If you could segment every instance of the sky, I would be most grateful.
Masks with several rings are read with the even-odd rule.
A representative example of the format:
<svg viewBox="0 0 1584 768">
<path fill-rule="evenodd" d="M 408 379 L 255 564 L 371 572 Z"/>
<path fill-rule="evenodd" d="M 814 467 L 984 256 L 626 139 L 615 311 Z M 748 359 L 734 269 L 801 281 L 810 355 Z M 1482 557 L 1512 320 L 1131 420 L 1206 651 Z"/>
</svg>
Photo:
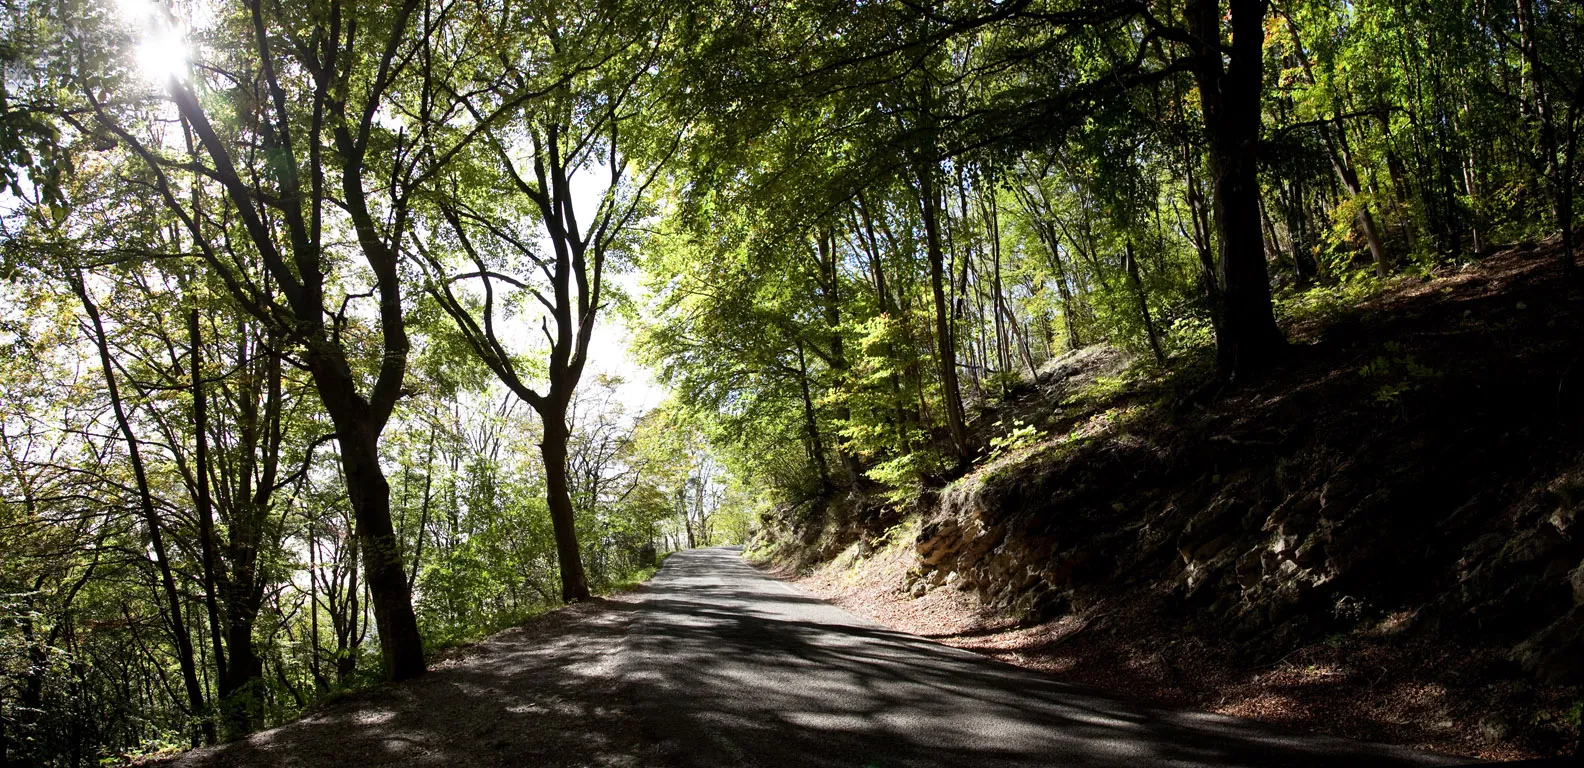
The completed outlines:
<svg viewBox="0 0 1584 768">
<path fill-rule="evenodd" d="M 666 393 L 648 369 L 636 363 L 631 354 L 632 333 L 624 321 L 613 312 L 606 311 L 597 323 L 590 345 L 589 362 L 583 378 L 585 384 L 601 373 L 619 376 L 625 381 L 616 391 L 616 397 L 627 409 L 629 413 L 642 413 L 660 405 L 666 399 Z M 615 277 L 627 291 L 636 294 L 638 278 L 636 272 Z"/>
</svg>

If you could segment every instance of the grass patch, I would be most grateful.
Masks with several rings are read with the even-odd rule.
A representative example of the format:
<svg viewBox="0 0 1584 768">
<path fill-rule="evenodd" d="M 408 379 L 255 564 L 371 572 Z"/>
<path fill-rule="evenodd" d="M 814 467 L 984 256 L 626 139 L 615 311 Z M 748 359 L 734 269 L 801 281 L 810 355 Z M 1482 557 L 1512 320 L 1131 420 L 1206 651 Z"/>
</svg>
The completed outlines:
<svg viewBox="0 0 1584 768">
<path fill-rule="evenodd" d="M 603 594 L 614 594 L 631 591 L 638 588 L 649 581 L 663 566 L 666 560 L 676 552 L 674 550 L 657 554 L 655 566 L 642 568 L 627 577 L 613 582 Z"/>
<path fill-rule="evenodd" d="M 637 589 L 650 580 L 661 567 L 657 562 L 657 566 L 641 568 L 626 578 L 614 581 L 605 594 L 613 594 L 631 591 Z"/>
<path fill-rule="evenodd" d="M 426 655 L 432 661 L 453 650 L 471 645 L 501 631 L 524 624 L 530 620 L 559 609 L 560 605 L 544 603 L 501 612 L 481 624 L 444 630 L 432 630 L 424 633 Z M 379 665 L 376 658 L 374 667 Z"/>
</svg>

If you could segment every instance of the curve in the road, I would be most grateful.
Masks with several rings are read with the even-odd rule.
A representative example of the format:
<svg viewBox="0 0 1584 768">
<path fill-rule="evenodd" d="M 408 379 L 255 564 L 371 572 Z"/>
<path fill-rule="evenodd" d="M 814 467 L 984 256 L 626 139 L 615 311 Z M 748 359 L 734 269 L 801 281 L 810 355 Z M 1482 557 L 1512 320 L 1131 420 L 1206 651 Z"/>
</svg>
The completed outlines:
<svg viewBox="0 0 1584 768">
<path fill-rule="evenodd" d="M 627 673 L 639 722 L 666 761 L 687 766 L 801 766 L 855 768 L 955 766 L 1383 766 L 1444 765 L 1458 762 L 1436 754 L 1291 732 L 1239 718 L 1142 706 L 877 625 L 773 580 L 742 561 L 737 548 L 712 548 L 675 553 L 641 596 L 631 633 Z"/>
</svg>

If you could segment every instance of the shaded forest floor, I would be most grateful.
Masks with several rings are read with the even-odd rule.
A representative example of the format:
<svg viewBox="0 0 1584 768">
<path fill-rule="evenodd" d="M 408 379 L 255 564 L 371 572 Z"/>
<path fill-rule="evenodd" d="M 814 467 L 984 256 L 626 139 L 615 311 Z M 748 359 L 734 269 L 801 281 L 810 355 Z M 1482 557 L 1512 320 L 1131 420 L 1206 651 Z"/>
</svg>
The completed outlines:
<svg viewBox="0 0 1584 768">
<path fill-rule="evenodd" d="M 1094 439 L 990 462 L 965 479 L 991 489 L 949 508 L 924 508 L 901 530 L 894 512 L 849 533 L 800 531 L 803 587 L 884 624 L 1086 684 L 1164 704 L 1255 718 L 1306 730 L 1496 760 L 1566 754 L 1577 739 L 1580 601 L 1584 601 L 1584 539 L 1574 522 L 1584 497 L 1584 294 L 1560 281 L 1555 243 L 1526 244 L 1425 277 L 1402 277 L 1363 299 L 1321 291 L 1289 301 L 1286 321 L 1294 352 L 1281 368 L 1257 384 L 1226 388 L 1197 371 L 1090 382 L 1089 395 L 1041 384 L 984 412 L 978 424 L 1017 418 L 1058 436 L 1096 434 Z M 1259 592 L 1279 577 L 1267 556 L 1265 571 L 1249 574 L 1241 547 L 1260 547 L 1275 529 L 1181 510 L 1324 507 L 1329 493 L 1333 519 L 1318 518 L 1327 546 L 1323 586 L 1283 581 L 1283 595 Z M 1059 617 L 1043 622 L 1016 603 L 1018 572 L 1063 559 L 1082 564 L 1063 584 Z M 926 524 L 954 514 L 982 532 L 944 545 Z M 919 558 L 933 547 L 956 547 L 966 554 L 937 568 Z M 1151 526 L 1174 532 L 1150 541 Z M 1010 565 L 978 566 L 999 557 Z"/>
<path fill-rule="evenodd" d="M 597 599 L 544 614 L 472 645 L 452 649 L 420 679 L 400 684 L 387 684 L 351 693 L 320 705 L 295 721 L 227 744 L 141 761 L 136 765 L 196 768 L 243 765 L 341 768 L 345 766 L 636 766 L 652 764 L 652 752 L 631 729 L 626 697 L 621 694 L 620 658 L 631 619 L 631 594 Z"/>
</svg>

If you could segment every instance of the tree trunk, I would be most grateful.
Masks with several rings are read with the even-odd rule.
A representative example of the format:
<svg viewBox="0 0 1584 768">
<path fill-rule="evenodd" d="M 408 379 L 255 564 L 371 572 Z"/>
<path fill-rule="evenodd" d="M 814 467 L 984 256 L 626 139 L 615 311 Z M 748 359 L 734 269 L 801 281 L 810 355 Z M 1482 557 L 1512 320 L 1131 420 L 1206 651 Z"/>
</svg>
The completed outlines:
<svg viewBox="0 0 1584 768">
<path fill-rule="evenodd" d="M 1245 378 L 1271 366 L 1287 344 L 1275 323 L 1260 221 L 1257 155 L 1259 146 L 1263 82 L 1263 22 L 1266 10 L 1266 0 L 1229 0 L 1232 37 L 1227 65 L 1223 65 L 1220 3 L 1213 0 L 1193 0 L 1185 11 L 1190 35 L 1196 39 L 1193 72 L 1199 89 L 1209 151 L 1209 166 L 1212 179 L 1213 217 L 1218 236 L 1219 321 L 1217 325 L 1217 365 L 1231 379 Z"/>
<path fill-rule="evenodd" d="M 1322 135 L 1330 151 L 1333 167 L 1352 198 L 1357 201 L 1362 192 L 1362 187 L 1352 161 L 1350 151 L 1346 143 L 1345 132 L 1339 132 L 1333 145 L 1330 131 L 1322 128 Z M 1384 279 L 1389 276 L 1389 261 L 1379 230 L 1366 202 L 1358 200 L 1357 224 L 1368 245 L 1377 277 Z"/>
<path fill-rule="evenodd" d="M 227 643 L 229 647 L 229 675 L 233 686 L 224 702 L 227 731 L 227 738 L 237 738 L 255 729 L 263 715 L 262 661 L 254 645 L 253 632 L 257 612 L 232 617 L 227 626 Z"/>
<path fill-rule="evenodd" d="M 426 452 L 424 484 L 419 523 L 415 539 L 414 561 L 408 578 L 409 590 L 413 588 L 420 573 L 427 528 L 430 518 L 432 502 L 432 488 L 433 466 L 437 433 L 437 427 L 431 423 L 431 431 Z"/>
<path fill-rule="evenodd" d="M 824 315 L 830 339 L 830 366 L 835 376 L 834 387 L 840 389 L 846 386 L 850 371 L 841 330 L 840 289 L 840 271 L 831 231 L 823 228 L 817 236 L 817 246 Z M 835 441 L 836 452 L 851 484 L 855 486 L 861 484 L 865 478 L 857 456 L 851 453 L 838 437 Z M 838 423 L 845 423 L 851 419 L 850 410 L 845 404 L 837 405 L 835 416 Z"/>
<path fill-rule="evenodd" d="M 695 489 L 694 508 L 693 517 L 695 524 L 691 527 L 696 530 L 695 547 L 698 543 L 709 544 L 709 535 L 706 516 L 704 510 L 705 483 L 703 463 L 701 461 L 698 479 Z"/>
<path fill-rule="evenodd" d="M 1474 155 L 1472 151 L 1464 158 L 1463 166 L 1465 190 L 1469 199 L 1469 205 L 1471 217 L 1470 226 L 1475 256 L 1483 255 L 1486 249 L 1487 244 L 1484 237 L 1483 206 L 1480 196 L 1480 186 L 1478 180 L 1478 173 Z"/>
<path fill-rule="evenodd" d="M 896 310 L 887 285 L 882 255 L 873 224 L 863 195 L 859 194 L 855 204 L 854 231 L 863 247 L 868 260 L 880 314 L 894 322 L 901 322 L 904 328 L 908 325 L 905 316 Z M 885 344 L 885 357 L 890 363 L 888 375 L 896 421 L 897 450 L 900 455 L 910 451 L 908 405 L 898 368 L 908 366 L 899 357 L 896 344 L 888 338 Z"/>
<path fill-rule="evenodd" d="M 379 429 L 356 419 L 335 417 L 335 411 L 327 408 L 335 421 L 343 471 L 356 521 L 364 574 L 388 677 L 393 680 L 409 679 L 423 674 L 426 670 L 421 639 L 411 601 L 402 556 L 393 526 L 390 505 L 390 488 L 379 462 L 377 446 Z"/>
<path fill-rule="evenodd" d="M 321 657 L 318 584 L 319 580 L 319 565 L 317 557 L 317 542 L 313 524 L 313 517 L 306 519 L 309 562 L 310 590 L 308 607 L 310 624 L 310 670 L 315 682 L 316 690 L 323 693 L 328 686 L 321 668 Z"/>
<path fill-rule="evenodd" d="M 986 224 L 989 231 L 990 254 L 992 262 L 992 292 L 994 300 L 994 313 L 998 363 L 1003 372 L 1010 372 L 1014 367 L 1012 361 L 1013 356 L 1006 316 L 1008 312 L 1005 299 L 1005 291 L 1002 278 L 1001 249 L 998 212 L 992 195 L 988 204 L 981 202 L 981 207 L 985 209 Z"/>
<path fill-rule="evenodd" d="M 228 700 L 236 689 L 231 667 L 235 659 L 234 651 L 228 664 L 219 608 L 219 594 L 225 579 L 222 567 L 218 562 L 218 549 L 209 479 L 207 400 L 203 387 L 202 372 L 202 339 L 199 310 L 195 308 L 189 311 L 187 322 L 191 359 L 190 364 L 194 425 L 194 480 L 206 603 L 215 663 L 217 692 L 223 704 L 226 739 L 233 738 L 251 730 L 246 718 L 236 718 L 234 708 Z M 248 639 L 251 640 L 251 624 L 248 625 Z M 232 648 L 236 647 L 234 638 L 230 638 Z"/>
<path fill-rule="evenodd" d="M 577 541 L 575 511 L 571 502 L 569 482 L 566 465 L 570 432 L 566 423 L 566 403 L 564 399 L 556 398 L 545 401 L 546 408 L 540 413 L 544 426 L 544 434 L 540 445 L 546 473 L 546 495 L 557 546 L 558 565 L 561 575 L 561 599 L 567 603 L 581 602 L 591 597 L 583 567 Z"/>
<path fill-rule="evenodd" d="M 253 635 L 268 580 L 262 571 L 259 555 L 268 524 L 270 501 L 275 489 L 281 443 L 282 363 L 272 344 L 253 336 L 245 323 L 238 323 L 237 368 L 249 371 L 248 384 L 237 391 L 240 462 L 224 508 L 229 512 L 228 558 L 230 570 L 224 587 L 230 686 L 225 703 L 225 716 L 230 735 L 240 735 L 256 727 L 264 718 L 263 662 L 254 646 Z M 262 418 L 257 404 L 260 398 L 265 402 Z"/>
<path fill-rule="evenodd" d="M 203 687 L 198 678 L 191 637 L 182 615 L 180 595 L 169 560 L 159 519 L 154 504 L 139 446 L 121 399 L 107 340 L 99 312 L 89 295 L 80 273 L 72 272 L 68 278 L 90 321 L 113 413 L 127 446 L 129 461 L 132 466 L 140 508 L 149 536 L 155 564 L 159 575 L 191 716 L 201 720 L 203 741 L 212 744 L 216 742 L 216 730 L 213 720 L 207 716 Z M 191 744 L 198 747 L 199 739 L 195 733 Z"/>
<path fill-rule="evenodd" d="M 1148 344 L 1157 363 L 1164 364 L 1165 358 L 1159 341 L 1158 334 L 1148 307 L 1147 297 L 1141 279 L 1132 241 L 1128 240 L 1125 247 L 1125 258 L 1129 279 L 1134 292 L 1146 332 Z"/>
<path fill-rule="evenodd" d="M 1025 212 L 1033 222 L 1035 231 L 1045 248 L 1059 297 L 1068 350 L 1075 350 L 1083 345 L 1078 332 L 1075 299 L 1060 252 L 1060 238 L 1050 218 L 1054 215 L 1044 190 L 1037 179 L 1030 177 L 1023 184 L 1014 188 Z M 1039 190 L 1039 200 L 1027 190 L 1030 185 Z M 1047 351 L 1053 358 L 1056 352 L 1047 341 Z"/>
<path fill-rule="evenodd" d="M 696 541 L 692 525 L 693 521 L 688 512 L 686 498 L 686 482 L 677 488 L 677 509 L 682 520 L 685 537 L 684 541 L 688 549 L 696 548 Z"/>
<path fill-rule="evenodd" d="M 1518 0 L 1517 6 L 1520 37 L 1520 47 L 1528 69 L 1529 107 L 1539 121 L 1540 150 L 1547 180 L 1545 185 L 1552 208 L 1553 218 L 1562 240 L 1561 259 L 1564 277 L 1571 280 L 1575 271 L 1571 214 L 1574 183 L 1571 162 L 1563 163 L 1563 137 L 1559 136 L 1556 116 L 1553 111 L 1545 81 L 1545 68 L 1539 48 L 1540 28 L 1534 0 Z M 1576 114 L 1569 114 L 1570 128 L 1566 143 L 1576 145 Z"/>
<path fill-rule="evenodd" d="M 1345 124 L 1338 117 L 1338 128 L 1334 133 L 1329 125 L 1324 122 L 1319 123 L 1319 130 L 1334 170 L 1352 198 L 1357 201 L 1361 194 L 1362 189 L 1348 142 Z M 1377 277 L 1385 279 L 1389 274 L 1389 262 L 1379 230 L 1366 202 L 1358 201 L 1357 224 L 1369 247 Z M 1288 16 L 1287 25 L 1302 68 L 1311 85 L 1317 82 L 1307 55 L 1304 51 L 1300 34 L 1295 22 Z M 1340 115 L 1341 109 L 1332 109 L 1333 113 Z"/>
<path fill-rule="evenodd" d="M 1070 285 L 1065 266 L 1060 257 L 1060 241 L 1052 226 L 1047 223 L 1042 223 L 1039 228 L 1045 235 L 1047 250 L 1060 297 L 1064 328 L 1067 335 L 1067 350 L 1072 351 L 1081 348 L 1084 344 L 1078 329 L 1078 310 L 1074 293 Z"/>
<path fill-rule="evenodd" d="M 1561 231 L 1562 243 L 1561 261 L 1564 278 L 1570 282 L 1578 280 L 1579 274 L 1575 254 L 1576 243 L 1573 222 L 1573 212 L 1576 193 L 1576 187 L 1572 180 L 1576 178 L 1577 153 L 1580 136 L 1580 110 L 1584 108 L 1581 104 L 1584 99 L 1584 79 L 1580 79 L 1566 118 L 1566 134 L 1563 138 L 1561 180 L 1559 187 L 1557 211 L 1557 223 Z"/>
<path fill-rule="evenodd" d="M 799 367 L 799 382 L 806 431 L 809 442 L 809 451 L 823 487 L 829 488 L 831 484 L 830 472 L 825 457 L 816 415 L 811 396 L 806 359 L 802 343 L 800 339 L 796 344 Z"/>
<path fill-rule="evenodd" d="M 1212 320 L 1219 334 L 1220 287 L 1216 273 L 1215 260 L 1209 217 L 1205 207 L 1198 180 L 1193 170 L 1195 164 L 1191 144 L 1184 143 L 1185 183 L 1188 190 L 1187 200 L 1193 229 L 1192 236 L 1193 244 L 1200 263 L 1200 280 L 1206 298 L 1212 308 Z"/>
<path fill-rule="evenodd" d="M 341 585 L 338 569 L 332 564 L 332 571 L 334 591 L 330 593 L 332 620 L 335 626 L 337 645 L 335 654 L 337 683 L 344 685 L 356 668 L 363 630 L 360 626 L 361 605 L 359 597 L 362 587 L 358 580 L 360 569 L 360 549 L 354 516 L 350 540 L 346 542 L 348 564 L 346 585 Z M 336 594 L 343 596 L 338 605 Z"/>
<path fill-rule="evenodd" d="M 951 327 L 951 316 L 944 289 L 945 270 L 938 216 L 939 203 L 933 178 L 935 171 L 932 163 L 918 168 L 919 189 L 926 235 L 926 248 L 930 266 L 931 293 L 934 305 L 936 345 L 947 424 L 959 462 L 966 462 L 971 456 L 957 374 L 957 362 L 954 337 Z"/>
</svg>

